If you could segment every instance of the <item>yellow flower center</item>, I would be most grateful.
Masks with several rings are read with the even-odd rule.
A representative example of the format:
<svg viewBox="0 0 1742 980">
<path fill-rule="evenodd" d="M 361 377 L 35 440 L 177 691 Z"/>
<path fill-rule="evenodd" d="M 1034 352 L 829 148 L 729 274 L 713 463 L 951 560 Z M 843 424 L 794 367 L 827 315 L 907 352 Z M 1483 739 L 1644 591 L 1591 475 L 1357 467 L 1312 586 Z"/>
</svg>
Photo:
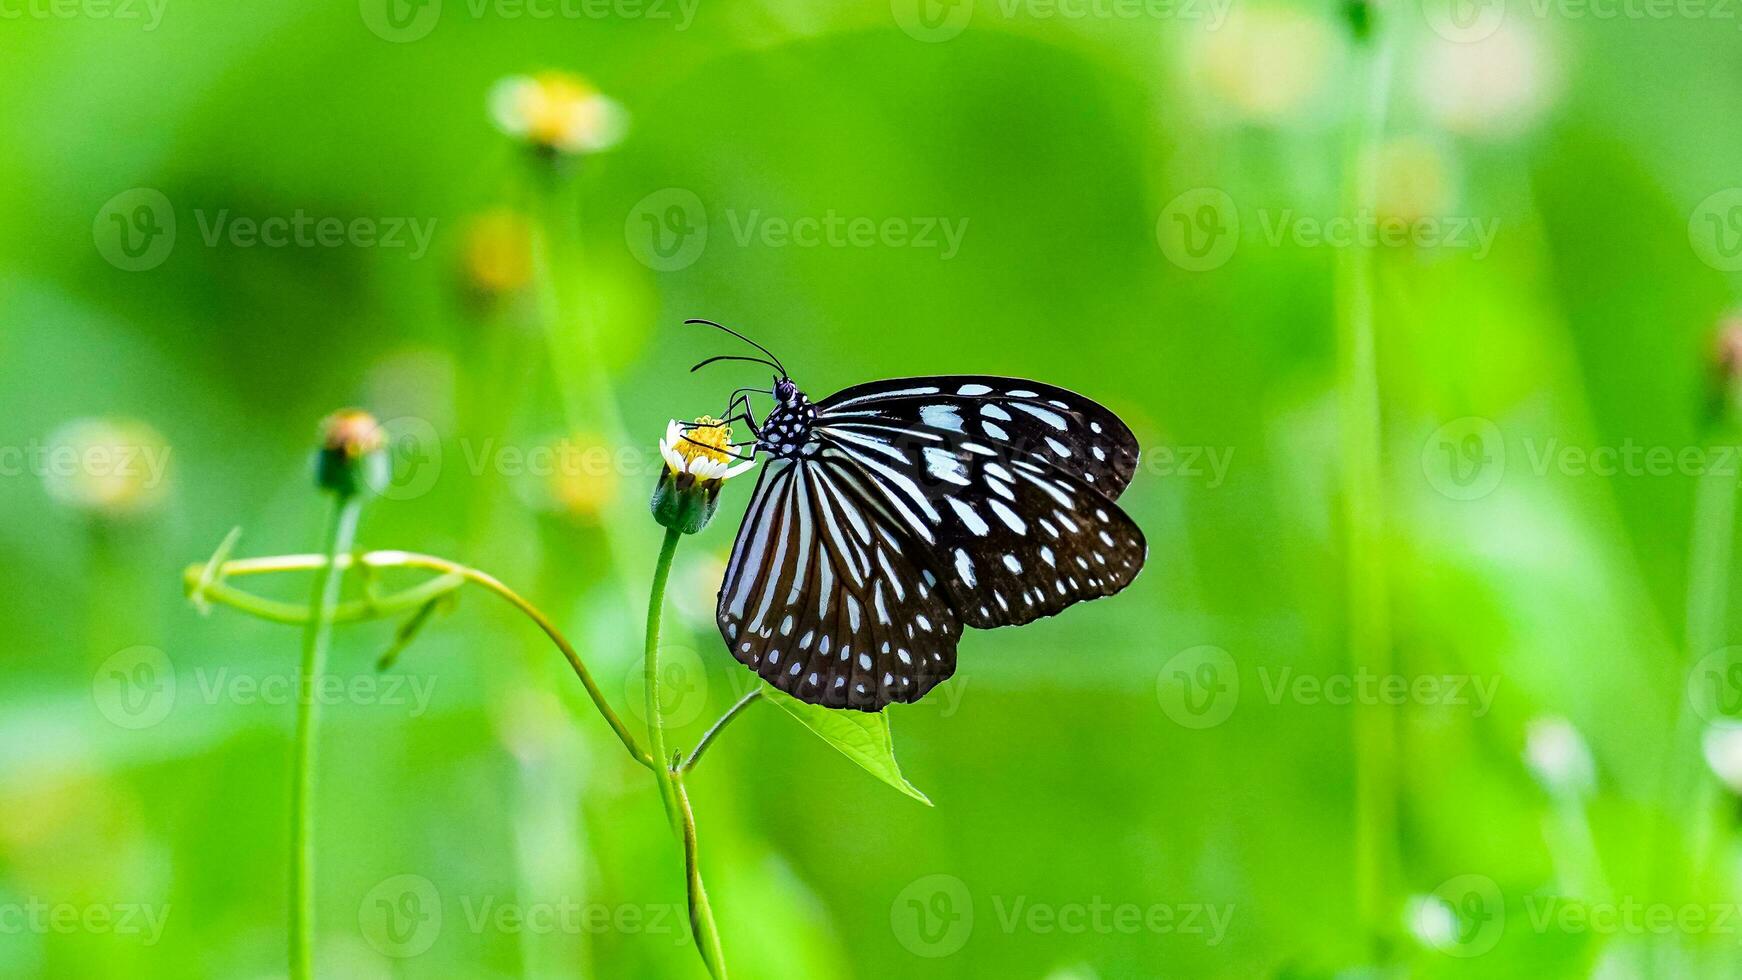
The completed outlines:
<svg viewBox="0 0 1742 980">
<path fill-rule="evenodd" d="M 560 72 L 545 72 L 536 76 L 537 94 L 529 103 L 529 136 L 536 142 L 553 146 L 562 144 L 576 124 L 595 125 L 598 109 L 594 99 L 598 92 L 575 76 Z"/>
<path fill-rule="evenodd" d="M 731 426 L 709 416 L 705 415 L 697 418 L 695 427 L 686 430 L 685 435 L 674 448 L 687 460 L 703 458 L 726 464 L 731 463 Z"/>
</svg>

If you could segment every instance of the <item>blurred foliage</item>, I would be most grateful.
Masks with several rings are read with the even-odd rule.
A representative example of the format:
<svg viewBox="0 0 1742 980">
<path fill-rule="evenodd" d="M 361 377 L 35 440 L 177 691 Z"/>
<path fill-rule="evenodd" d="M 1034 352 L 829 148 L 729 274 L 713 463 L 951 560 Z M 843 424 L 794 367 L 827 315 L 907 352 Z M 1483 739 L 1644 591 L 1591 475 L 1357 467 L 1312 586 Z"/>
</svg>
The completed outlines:
<svg viewBox="0 0 1742 980">
<path fill-rule="evenodd" d="M 283 973 L 292 629 L 190 607 L 178 575 L 240 523 L 244 556 L 314 550 L 323 508 L 308 475 L 317 420 L 346 403 L 395 421 L 397 480 L 363 519 L 364 544 L 438 553 L 491 571 L 554 613 L 632 723 L 639 723 L 638 626 L 656 539 L 644 509 L 665 419 L 714 411 L 754 370 L 686 368 L 722 345 L 679 321 L 699 314 L 744 328 L 779 352 L 813 397 L 867 379 L 958 370 L 1035 377 L 1088 393 L 1131 420 L 1149 460 L 1123 501 L 1150 537 L 1150 567 L 1127 593 L 1024 628 L 965 636 L 958 677 L 917 705 L 890 709 L 902 769 L 937 807 L 892 793 L 777 711 L 758 706 L 732 727 L 689 782 L 727 955 L 740 976 L 1733 976 L 1742 918 L 1734 798 L 1701 758 L 1701 728 L 1735 708 L 1729 566 L 1736 461 L 1600 472 L 1566 454 L 1738 444 L 1712 417 L 1711 333 L 1736 300 L 1738 37 L 1721 14 L 1600 18 L 1571 3 L 1492 5 L 1378 5 L 1377 31 L 1397 44 L 1377 214 L 1439 237 L 1375 246 L 1386 566 L 1399 674 L 1446 684 L 1396 707 L 1400 775 L 1395 928 L 1371 938 L 1354 912 L 1351 708 L 1311 685 L 1353 684 L 1345 637 L 1331 270 L 1337 250 L 1310 231 L 1337 217 L 1351 88 L 1343 4 L 797 3 L 336 3 L 17 4 L 1 23 L 10 179 L 0 184 L 0 534 L 8 559 L 0 739 L 0 975 L 268 976 Z M 326 710 L 317 958 L 329 976 L 697 976 L 658 800 L 534 630 L 486 595 L 468 593 L 379 676 L 395 623 L 341 628 L 330 669 L 350 686 Z M 689 746 L 748 683 L 713 633 L 710 602 L 749 484 L 738 482 L 712 528 L 681 551 L 673 595 L 674 744 Z M 554 68 L 584 74 L 628 114 L 620 145 L 554 166 L 493 130 L 485 99 L 499 79 Z M 235 221 L 342 221 L 337 245 L 252 243 Z M 797 244 L 833 217 L 877 222 L 869 244 Z M 165 463 L 129 485 L 90 446 Z M 1233 248 L 1208 266 L 1179 256 L 1192 231 Z M 542 227 L 557 280 L 536 275 Z"/>
</svg>

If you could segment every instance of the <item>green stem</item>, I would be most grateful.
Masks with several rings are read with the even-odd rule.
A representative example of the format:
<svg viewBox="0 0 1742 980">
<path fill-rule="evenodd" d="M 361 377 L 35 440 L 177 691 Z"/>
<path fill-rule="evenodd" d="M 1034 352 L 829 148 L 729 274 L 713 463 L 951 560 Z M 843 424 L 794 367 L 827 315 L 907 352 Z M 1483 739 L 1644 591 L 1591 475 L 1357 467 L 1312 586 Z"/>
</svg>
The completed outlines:
<svg viewBox="0 0 1742 980">
<path fill-rule="evenodd" d="M 374 551 L 359 556 L 306 554 L 244 559 L 219 564 L 214 580 L 201 595 L 205 598 L 233 606 L 242 611 L 261 616 L 260 608 L 270 609 L 274 604 L 234 589 L 217 589 L 226 577 L 289 571 L 336 569 L 343 570 L 355 564 L 372 569 L 402 568 L 437 571 L 483 587 L 504 599 L 534 622 L 563 654 L 593 702 L 633 759 L 640 764 L 655 770 L 652 758 L 639 744 L 609 704 L 574 647 L 538 608 L 488 573 L 434 556 L 394 550 Z M 184 576 L 195 582 L 208 566 L 190 566 Z M 395 601 L 395 597 L 383 597 L 374 608 L 384 608 Z M 417 590 L 407 590 L 401 598 Z M 297 615 L 307 618 L 299 609 Z"/>
<path fill-rule="evenodd" d="M 751 690 L 725 712 L 706 732 L 688 758 L 680 767 L 680 772 L 685 773 L 693 770 L 705 750 L 713 741 L 722 729 L 745 708 L 762 697 L 763 689 L 759 686 Z"/>
<path fill-rule="evenodd" d="M 648 608 L 644 654 L 644 693 L 650 753 L 657 762 L 661 797 L 674 831 L 678 829 L 678 817 L 673 783 L 668 770 L 670 758 L 666 753 L 663 713 L 659 689 L 659 643 L 663 601 L 674 556 L 682 535 L 677 529 L 667 529 L 655 568 Z"/>
<path fill-rule="evenodd" d="M 1384 519 L 1380 474 L 1381 435 L 1374 323 L 1374 259 L 1370 249 L 1354 245 L 1339 252 L 1336 270 L 1339 408 L 1343 443 L 1340 465 L 1344 497 L 1344 543 L 1347 571 L 1349 644 L 1355 670 L 1389 677 L 1393 664 L 1383 549 Z M 1356 890 L 1360 912 L 1377 962 L 1385 960 L 1395 912 L 1397 792 L 1396 718 L 1389 706 L 1357 705 L 1354 713 Z M 1390 83 L 1390 18 L 1381 16 L 1370 42 L 1357 46 L 1357 101 L 1346 148 L 1343 213 L 1353 217 L 1373 207 L 1377 179 L 1375 150 L 1383 130 Z"/>
<path fill-rule="evenodd" d="M 313 975 L 312 956 L 315 801 L 318 773 L 316 762 L 320 706 L 319 694 L 331 631 L 331 613 L 338 600 L 343 574 L 336 570 L 336 556 L 352 551 L 362 500 L 355 495 L 337 497 L 328 530 L 325 554 L 327 561 L 317 569 L 312 590 L 311 608 L 316 612 L 304 627 L 301 655 L 291 794 L 290 973 L 293 980 L 306 980 Z"/>
<path fill-rule="evenodd" d="M 727 973 L 719 935 L 699 867 L 699 859 L 695 824 L 687 793 L 680 776 L 674 773 L 670 778 L 678 804 L 681 821 L 681 831 L 684 847 L 690 923 L 697 948 L 712 977 L 716 980 L 725 980 Z"/>
<path fill-rule="evenodd" d="M 644 689 L 651 753 L 655 759 L 671 761 L 655 770 L 663 804 L 673 829 L 683 842 L 689 914 L 697 948 L 712 977 L 723 980 L 726 973 L 718 932 L 700 872 L 694 817 L 676 760 L 666 755 L 663 714 L 659 694 L 659 641 L 662 606 L 673 558 L 682 535 L 677 529 L 667 529 L 655 568 L 648 609 L 644 667 Z M 716 725 L 716 729 L 752 699 L 747 697 L 734 706 Z M 691 759 L 691 763 L 707 741 L 706 736 Z"/>
</svg>

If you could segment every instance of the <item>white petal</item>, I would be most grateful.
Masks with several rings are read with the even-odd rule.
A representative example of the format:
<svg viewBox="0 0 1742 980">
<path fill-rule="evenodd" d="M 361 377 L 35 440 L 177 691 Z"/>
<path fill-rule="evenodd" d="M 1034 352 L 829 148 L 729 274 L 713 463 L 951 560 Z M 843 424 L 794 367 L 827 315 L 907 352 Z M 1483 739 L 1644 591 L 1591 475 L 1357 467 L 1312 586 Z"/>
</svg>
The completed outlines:
<svg viewBox="0 0 1742 980">
<path fill-rule="evenodd" d="M 757 461 L 753 458 L 727 468 L 720 478 L 727 479 L 735 476 L 754 466 Z"/>
</svg>

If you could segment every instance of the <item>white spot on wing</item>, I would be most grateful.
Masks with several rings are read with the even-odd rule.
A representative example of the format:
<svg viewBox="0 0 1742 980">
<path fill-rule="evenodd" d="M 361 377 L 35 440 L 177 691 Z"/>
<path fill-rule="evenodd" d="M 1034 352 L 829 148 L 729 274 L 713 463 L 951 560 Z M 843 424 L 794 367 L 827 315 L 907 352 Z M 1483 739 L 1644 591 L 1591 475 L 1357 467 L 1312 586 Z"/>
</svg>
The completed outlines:
<svg viewBox="0 0 1742 980">
<path fill-rule="evenodd" d="M 945 497 L 946 501 L 970 532 L 978 536 L 983 536 L 988 533 L 989 525 L 967 504 L 954 497 Z"/>
</svg>

